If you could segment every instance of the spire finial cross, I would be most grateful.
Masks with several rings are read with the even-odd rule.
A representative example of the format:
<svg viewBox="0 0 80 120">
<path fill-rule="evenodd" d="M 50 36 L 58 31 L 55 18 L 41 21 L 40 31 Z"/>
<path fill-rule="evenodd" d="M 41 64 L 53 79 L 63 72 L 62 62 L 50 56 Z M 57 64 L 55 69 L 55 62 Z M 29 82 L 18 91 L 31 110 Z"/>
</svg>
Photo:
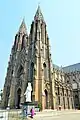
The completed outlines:
<svg viewBox="0 0 80 120">
<path fill-rule="evenodd" d="M 40 0 L 38 2 L 38 6 L 40 6 Z"/>
</svg>

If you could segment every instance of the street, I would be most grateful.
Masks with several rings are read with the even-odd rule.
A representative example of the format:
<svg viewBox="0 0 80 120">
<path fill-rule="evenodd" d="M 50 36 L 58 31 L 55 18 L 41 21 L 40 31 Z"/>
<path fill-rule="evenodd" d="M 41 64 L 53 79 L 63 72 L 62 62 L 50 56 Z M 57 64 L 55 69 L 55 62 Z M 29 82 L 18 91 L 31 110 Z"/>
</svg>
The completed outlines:
<svg viewBox="0 0 80 120">
<path fill-rule="evenodd" d="M 45 115 L 37 116 L 37 114 L 34 118 L 34 120 L 80 120 L 80 111 L 63 111 L 59 112 L 56 113 L 55 111 L 56 114 L 52 113 L 54 114 L 50 113 L 45 113 Z"/>
<path fill-rule="evenodd" d="M 36 113 L 36 114 L 33 119 L 34 120 L 80 120 L 80 111 L 78 110 L 63 110 L 59 111 L 53 110 L 47 110 L 40 112 Z M 7 119 L 12 120 L 22 120 L 22 118 L 20 114 L 21 113 L 21 109 L 20 111 L 16 110 L 5 111 L 1 110 L 0 113 L 0 120 L 9 120 Z M 30 116 L 29 118 L 28 116 L 28 120 L 31 120 Z M 9 111 L 9 115 L 8 113 Z M 25 118 L 24 120 L 26 120 Z"/>
<path fill-rule="evenodd" d="M 53 116 L 45 117 L 41 117 L 37 119 L 33 119 L 36 120 L 54 120 L 52 119 L 57 120 L 80 120 L 80 113 L 76 113 L 78 114 L 70 114 L 57 116 Z"/>
</svg>

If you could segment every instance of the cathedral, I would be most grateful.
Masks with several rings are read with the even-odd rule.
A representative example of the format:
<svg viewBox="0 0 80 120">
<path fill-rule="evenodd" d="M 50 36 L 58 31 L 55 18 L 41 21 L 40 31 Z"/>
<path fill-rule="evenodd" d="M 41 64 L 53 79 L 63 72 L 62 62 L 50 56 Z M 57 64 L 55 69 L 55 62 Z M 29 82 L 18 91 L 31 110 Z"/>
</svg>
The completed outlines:
<svg viewBox="0 0 80 120">
<path fill-rule="evenodd" d="M 24 103 L 25 101 L 25 96 L 24 94 L 26 91 L 28 83 L 31 83 L 32 88 L 31 97 L 31 101 L 36 101 L 40 105 L 42 110 L 47 109 L 59 109 L 57 108 L 61 107 L 61 109 L 73 109 L 77 104 L 77 108 L 79 104 L 77 99 L 78 95 L 77 92 L 78 94 L 77 87 L 73 92 L 73 87 L 75 88 L 76 86 L 75 84 L 76 82 L 75 78 L 73 83 L 73 79 L 70 77 L 75 77 L 75 76 L 74 72 L 76 73 L 79 74 L 79 72 L 77 71 L 75 72 L 76 71 L 66 71 L 72 69 L 67 67 L 62 68 L 57 66 L 52 62 L 51 57 L 50 48 L 49 39 L 46 27 L 46 24 L 39 5 L 38 8 L 34 17 L 34 19 L 31 24 L 30 31 L 30 32 L 28 35 L 24 19 L 23 20 L 17 33 L 15 36 L 14 44 L 13 44 L 11 52 L 10 57 L 8 64 L 7 72 L 4 85 L 2 100 L 2 102 L 1 104 L 3 108 L 6 108 L 8 105 L 9 103 L 10 108 L 19 108 L 21 103 Z M 76 101 L 74 100 L 75 96 L 76 94 Z"/>
</svg>

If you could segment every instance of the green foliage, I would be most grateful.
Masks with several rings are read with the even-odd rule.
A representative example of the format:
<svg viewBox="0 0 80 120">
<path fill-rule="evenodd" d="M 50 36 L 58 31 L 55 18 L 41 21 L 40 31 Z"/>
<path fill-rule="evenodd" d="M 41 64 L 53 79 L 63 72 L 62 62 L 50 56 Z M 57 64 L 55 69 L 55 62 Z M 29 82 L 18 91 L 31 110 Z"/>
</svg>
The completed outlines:
<svg viewBox="0 0 80 120">
<path fill-rule="evenodd" d="M 39 102 L 38 106 L 41 112 L 42 108 L 42 104 L 40 103 Z"/>
</svg>

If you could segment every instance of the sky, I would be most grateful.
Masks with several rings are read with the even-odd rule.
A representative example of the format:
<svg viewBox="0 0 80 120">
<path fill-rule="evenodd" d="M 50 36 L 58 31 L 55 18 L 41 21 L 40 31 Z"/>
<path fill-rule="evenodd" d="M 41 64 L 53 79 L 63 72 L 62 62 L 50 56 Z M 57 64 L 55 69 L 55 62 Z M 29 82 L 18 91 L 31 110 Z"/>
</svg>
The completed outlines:
<svg viewBox="0 0 80 120">
<path fill-rule="evenodd" d="M 49 37 L 51 49 L 52 59 L 53 63 L 60 66 L 65 66 L 73 64 L 78 63 L 80 62 L 80 54 L 79 56 L 80 48 L 80 0 L 1 0 L 0 3 L 0 46 L 1 44 L 0 49 L 0 89 L 3 89 L 3 87 L 7 70 L 8 64 L 12 46 L 14 41 L 15 36 L 18 30 L 23 18 L 25 18 L 25 22 L 27 27 L 28 33 L 29 33 L 31 23 L 34 18 L 34 16 L 38 6 L 38 4 L 40 4 L 43 15 L 47 25 L 47 29 Z"/>
</svg>

